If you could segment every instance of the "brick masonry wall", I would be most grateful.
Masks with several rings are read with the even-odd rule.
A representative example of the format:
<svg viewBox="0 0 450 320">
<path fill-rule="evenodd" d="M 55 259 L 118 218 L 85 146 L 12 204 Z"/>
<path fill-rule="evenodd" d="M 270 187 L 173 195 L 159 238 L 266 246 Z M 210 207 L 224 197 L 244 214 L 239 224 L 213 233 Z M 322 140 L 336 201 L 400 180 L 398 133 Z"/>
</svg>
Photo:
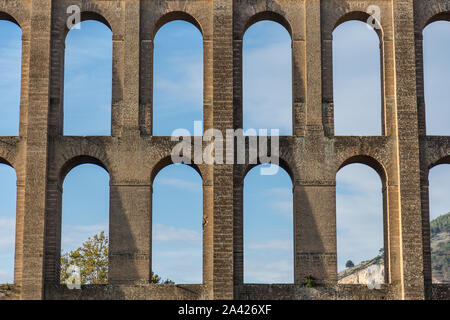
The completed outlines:
<svg viewBox="0 0 450 320">
<path fill-rule="evenodd" d="M 450 163 L 450 137 L 427 137 L 425 133 L 421 33 L 428 22 L 450 18 L 450 0 L 268 0 L 0 0 L 0 18 L 16 22 L 23 30 L 22 84 L 19 137 L 0 137 L 0 161 L 14 167 L 18 176 L 15 275 L 15 283 L 21 299 L 187 299 L 310 299 L 448 299 L 448 287 L 432 285 L 429 243 L 428 170 L 437 164 Z M 202 175 L 204 192 L 203 221 L 203 285 L 151 286 L 151 208 L 153 179 L 160 170 L 171 163 L 170 156 L 174 144 L 169 137 L 152 137 L 153 37 L 162 25 L 178 18 L 190 22 L 202 32 L 204 43 L 204 127 L 224 130 L 242 127 L 242 41 L 246 28 L 260 20 L 272 20 L 284 26 L 292 37 L 293 91 L 293 136 L 280 137 L 280 165 L 291 175 L 294 192 L 294 211 L 295 283 L 290 285 L 248 285 L 243 283 L 243 183 L 246 173 L 254 165 L 199 165 L 194 167 Z M 109 172 L 111 184 L 110 207 L 110 284 L 71 291 L 59 285 L 62 185 L 66 174 L 76 166 L 85 163 L 97 164 Z M 369 16 L 366 12 L 368 5 L 378 5 L 381 11 L 380 33 L 383 91 L 383 135 L 378 137 L 334 137 L 332 58 L 332 31 L 340 24 L 353 19 L 366 21 Z M 336 286 L 337 272 L 335 181 L 338 169 L 352 163 L 366 164 L 378 172 L 383 183 L 385 256 L 387 284 L 382 291 L 375 293 L 358 286 Z M 93 19 L 107 24 L 113 32 L 112 136 L 107 137 L 63 137 L 64 46 L 68 5 L 80 6 L 82 20 Z M 309 290 L 301 285 L 309 274 L 316 278 L 321 287 Z"/>
</svg>

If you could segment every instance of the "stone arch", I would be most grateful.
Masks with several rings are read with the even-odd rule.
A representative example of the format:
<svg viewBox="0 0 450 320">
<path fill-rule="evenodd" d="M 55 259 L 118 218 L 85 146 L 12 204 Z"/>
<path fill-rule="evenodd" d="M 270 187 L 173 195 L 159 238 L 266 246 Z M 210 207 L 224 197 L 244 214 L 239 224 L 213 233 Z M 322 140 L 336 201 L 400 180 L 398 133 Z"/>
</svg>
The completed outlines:
<svg viewBox="0 0 450 320">
<path fill-rule="evenodd" d="M 104 163 L 99 159 L 95 157 L 87 155 L 78 155 L 66 161 L 60 170 L 58 183 L 49 183 L 48 187 L 51 193 L 55 196 L 57 205 L 55 208 L 55 203 L 48 204 L 46 222 L 48 226 L 46 232 L 46 238 L 49 239 L 53 231 L 57 235 L 56 246 L 50 248 L 46 248 L 47 252 L 47 261 L 51 261 L 46 264 L 46 272 L 49 281 L 53 280 L 58 284 L 60 280 L 60 263 L 63 238 L 63 217 L 67 215 L 67 211 L 64 211 L 63 202 L 63 186 L 69 173 L 77 167 L 85 165 L 94 165 L 107 176 L 109 181 L 106 185 L 108 189 L 111 181 L 111 176 L 110 172 Z M 105 203 L 108 203 L 107 215 L 108 225 L 110 225 L 112 220 L 111 213 L 109 206 L 111 196 L 109 192 Z"/>
<path fill-rule="evenodd" d="M 17 45 L 20 46 L 20 53 L 14 55 L 14 64 L 18 62 L 18 70 L 16 69 L 18 73 L 14 72 L 18 75 L 18 79 L 13 81 L 8 81 L 8 85 L 12 85 L 14 89 L 18 89 L 17 93 L 12 90 L 10 94 L 6 94 L 7 98 L 16 100 L 14 104 L 11 104 L 10 112 L 14 111 L 14 116 L 10 115 L 4 118 L 7 122 L 15 125 L 15 129 L 10 132 L 13 129 L 1 132 L 5 136 L 9 135 L 18 136 L 22 133 L 22 124 L 25 119 L 24 112 L 26 107 L 22 105 L 24 98 L 24 94 L 26 94 L 26 88 L 27 84 L 24 78 L 23 70 L 28 54 L 25 43 L 28 36 L 26 33 L 26 29 L 22 27 L 20 23 L 10 14 L 0 10 L 0 21 L 5 21 L 10 22 L 19 28 L 20 33 L 16 35 L 14 31 L 14 39 L 17 40 Z"/>
<path fill-rule="evenodd" d="M 14 166 L 8 161 L 4 158 L 2 157 L 0 157 L 0 164 L 3 164 L 8 166 L 14 169 L 15 170 Z"/>
<path fill-rule="evenodd" d="M 329 12 L 330 18 L 322 22 L 322 80 L 323 84 L 322 97 L 323 106 L 322 111 L 322 116 L 325 133 L 328 137 L 335 135 L 335 114 L 334 95 L 335 97 L 333 82 L 334 82 L 333 71 L 333 33 L 338 27 L 347 22 L 354 21 L 358 21 L 366 23 L 371 16 L 369 13 L 365 12 L 367 3 L 361 2 L 349 4 L 349 7 L 339 7 Z M 389 134 L 385 123 L 386 103 L 384 97 L 386 91 L 385 86 L 389 86 L 389 79 L 385 74 L 385 55 L 384 34 L 383 27 L 389 28 L 389 22 L 386 18 L 385 25 L 380 21 L 373 17 L 378 23 L 380 29 L 373 28 L 378 37 L 379 42 L 381 81 L 381 110 L 382 135 Z M 382 14 L 387 15 L 384 8 L 381 8 Z"/>
<path fill-rule="evenodd" d="M 428 170 L 430 170 L 435 167 L 439 165 L 446 164 L 450 164 L 450 155 L 446 155 L 448 156 L 443 156 L 443 157 L 431 162 L 428 167 Z"/>
<path fill-rule="evenodd" d="M 416 4 L 417 8 L 417 13 L 421 15 L 417 17 L 416 27 L 416 31 L 420 33 L 429 25 L 434 22 L 441 21 L 450 21 L 450 3 L 446 3 L 436 4 L 430 3 L 432 4 L 425 4 L 420 3 Z"/>
<path fill-rule="evenodd" d="M 426 132 L 430 129 L 427 125 L 427 120 L 430 116 L 433 104 L 429 102 L 432 101 L 432 97 L 436 95 L 431 92 L 426 93 L 425 88 L 426 78 L 425 80 L 426 69 L 424 56 L 425 52 L 424 32 L 426 28 L 436 22 L 441 22 L 445 21 L 450 23 L 450 4 L 446 9 L 440 8 L 438 9 L 433 5 L 430 10 L 424 12 L 425 16 L 418 18 L 419 22 L 416 22 L 415 31 L 415 50 L 417 58 L 416 61 L 416 77 L 417 93 L 418 105 L 419 127 L 419 131 L 420 135 L 441 135 L 441 132 L 436 133 Z"/>
<path fill-rule="evenodd" d="M 65 83 L 64 82 L 66 46 L 66 39 L 70 31 L 67 26 L 67 22 L 66 5 L 57 9 L 62 11 L 60 14 L 55 16 L 52 28 L 53 37 L 51 55 L 51 69 L 52 85 L 50 89 L 50 111 L 51 115 L 49 121 L 50 129 L 54 134 L 63 135 L 64 120 L 63 117 Z M 120 20 L 111 15 L 111 10 L 105 9 L 97 4 L 83 2 L 80 6 L 81 12 L 80 23 L 87 21 L 96 21 L 107 27 L 111 32 L 113 41 L 122 39 Z M 112 77 L 112 102 L 120 99 L 118 95 L 121 89 L 120 85 L 118 69 L 116 65 L 116 46 L 113 42 Z M 122 110 L 118 108 L 117 103 L 112 103 L 111 108 L 111 135 L 116 136 L 120 135 L 121 117 Z"/>
<path fill-rule="evenodd" d="M 153 31 L 153 40 L 160 28 L 169 23 L 177 20 L 181 20 L 190 23 L 196 27 L 202 35 L 203 39 L 204 35 L 203 29 L 199 21 L 190 14 L 183 11 L 172 11 L 170 12 L 165 14 L 157 20 L 157 21 L 154 26 Z"/>
<path fill-rule="evenodd" d="M 432 23 L 439 21 L 446 21 L 450 22 L 450 11 L 445 11 L 436 14 L 427 20 L 424 26 L 423 26 L 422 30 Z"/>
<path fill-rule="evenodd" d="M 98 166 L 102 168 L 109 174 L 110 174 L 110 172 L 106 165 L 100 160 L 98 158 L 88 155 L 78 155 L 68 160 L 64 163 L 60 169 L 59 174 L 59 180 L 61 184 L 61 186 L 65 179 L 65 178 L 70 171 L 74 169 L 74 168 L 84 164 L 93 164 Z"/>
<path fill-rule="evenodd" d="M 105 16 L 97 12 L 93 11 L 82 11 L 81 14 L 81 19 L 80 23 L 87 21 L 95 21 L 99 22 L 103 24 L 110 29 L 113 34 L 114 34 L 113 27 Z M 64 29 L 64 39 L 65 39 L 70 31 L 70 29 L 68 29 L 66 24 L 64 24 L 65 28 Z"/>
<path fill-rule="evenodd" d="M 109 162 L 95 149 L 90 150 L 82 147 L 78 151 L 70 148 L 57 155 L 49 170 L 52 174 L 53 179 L 49 179 L 47 192 L 52 195 L 50 200 L 47 199 L 46 218 L 46 225 L 45 235 L 46 241 L 55 241 L 56 234 L 56 242 L 46 248 L 46 254 L 44 270 L 46 281 L 55 283 L 59 283 L 60 279 L 61 232 L 62 230 L 62 213 L 63 185 L 68 173 L 75 168 L 81 165 L 88 164 L 93 164 L 98 166 L 104 170 L 108 174 L 110 183 L 112 178 Z"/>
<path fill-rule="evenodd" d="M 341 25 L 347 22 L 352 21 L 359 21 L 365 23 L 367 23 L 368 19 L 372 17 L 377 22 L 381 29 L 373 29 L 377 34 L 379 37 L 380 43 L 382 43 L 383 37 L 383 27 L 380 21 L 377 20 L 377 19 L 366 12 L 362 11 L 351 11 L 344 14 L 340 17 L 338 18 L 331 31 L 331 34 L 337 28 Z"/>
<path fill-rule="evenodd" d="M 336 174 L 343 168 L 351 164 L 363 164 L 368 166 L 377 172 L 385 188 L 387 181 L 387 172 L 383 165 L 377 160 L 371 156 L 367 155 L 356 155 L 347 159 L 341 164 L 336 172 Z"/>
<path fill-rule="evenodd" d="M 299 178 L 297 172 L 296 174 L 295 166 L 291 165 L 291 163 L 283 158 L 280 157 L 278 166 L 287 172 L 291 180 L 293 186 L 295 185 L 295 181 Z M 259 158 L 258 157 L 257 163 L 253 164 L 247 164 L 242 172 L 242 176 L 240 178 L 240 184 L 244 184 L 243 183 L 249 171 L 256 167 L 260 165 L 268 164 L 268 162 L 261 162 Z"/>
<path fill-rule="evenodd" d="M 189 164 L 181 163 L 180 166 L 174 166 L 175 164 L 169 155 L 159 160 L 153 168 L 151 172 L 150 195 L 150 219 L 151 223 L 150 240 L 151 268 L 152 272 L 159 273 L 163 270 L 156 270 L 158 264 L 163 263 L 162 269 L 167 268 L 168 271 L 173 265 L 181 265 L 185 263 L 183 259 L 174 261 L 170 264 L 161 261 L 161 254 L 164 250 L 164 243 L 157 242 L 154 235 L 158 234 L 158 226 L 165 225 L 170 228 L 174 227 L 179 228 L 173 219 L 183 219 L 183 213 L 194 213 L 188 221 L 194 223 L 188 227 L 183 222 L 182 226 L 201 235 L 200 240 L 196 239 L 186 245 L 188 249 L 195 251 L 192 255 L 192 260 L 187 259 L 193 268 L 193 273 L 199 276 L 198 280 L 187 280 L 188 282 L 205 283 L 208 277 L 208 271 L 206 260 L 210 254 L 208 250 L 210 247 L 209 241 L 206 237 L 209 211 L 205 204 L 208 200 L 208 190 L 199 167 L 195 164 Z M 165 187 L 170 189 L 170 194 L 174 199 L 183 200 L 178 202 L 168 201 L 165 198 L 168 193 L 167 189 L 163 193 L 164 185 L 157 177 L 167 177 L 167 173 L 170 178 L 179 179 L 191 183 L 195 180 L 195 188 L 189 187 L 189 190 L 195 192 L 194 196 L 189 198 L 189 201 L 195 198 L 194 202 L 187 204 L 182 202 L 188 199 L 185 194 L 186 190 L 180 193 L 171 185 Z M 175 249 L 185 241 L 177 239 L 165 245 Z M 168 211 L 167 206 L 174 206 L 174 211 Z M 193 203 L 197 210 L 191 212 Z M 201 263 L 201 267 L 197 268 L 197 263 Z M 167 221 L 167 216 L 172 217 Z M 201 199 L 197 198 L 201 193 Z M 177 174 L 182 172 L 181 177 Z M 179 280 L 184 283 L 186 280 Z M 176 194 L 178 198 L 172 195 Z M 171 213 L 169 216 L 165 213 Z"/>
<path fill-rule="evenodd" d="M 28 36 L 30 23 L 31 5 L 28 1 L 19 1 L 15 2 L 7 1 L 3 1 L 0 4 L 0 19 L 9 21 L 14 23 L 18 25 L 23 31 L 24 35 Z"/>
<path fill-rule="evenodd" d="M 421 194 L 422 216 L 422 230 L 423 252 L 425 263 L 424 267 L 425 285 L 430 287 L 434 282 L 434 274 L 436 271 L 433 267 L 434 259 L 433 259 L 431 241 L 432 237 L 431 232 L 432 213 L 436 214 L 436 209 L 432 209 L 434 204 L 438 203 L 444 199 L 435 194 L 434 190 L 440 190 L 439 194 L 445 194 L 448 188 L 447 181 L 445 178 L 450 168 L 450 151 L 446 152 L 441 152 L 444 150 L 439 150 L 441 151 L 436 153 L 431 161 L 429 160 L 426 167 L 421 171 Z M 439 182 L 444 182 L 444 186 L 437 183 L 440 179 L 436 175 L 436 173 L 443 174 L 443 179 Z M 439 211 L 435 219 L 446 212 Z M 446 201 L 444 205 L 448 205 L 448 201 Z M 439 185 L 439 189 L 435 188 Z"/>
<path fill-rule="evenodd" d="M 15 162 L 16 162 L 16 154 L 17 150 L 14 148 L 11 149 L 7 148 L 1 148 L 0 146 L 0 163 L 3 164 L 7 165 L 15 169 L 16 169 L 17 166 Z"/>
<path fill-rule="evenodd" d="M 389 194 L 388 187 L 388 175 L 385 166 L 379 161 L 373 157 L 368 155 L 354 155 L 343 161 L 336 172 L 336 177 L 341 169 L 353 164 L 362 164 L 374 170 L 380 179 L 382 188 L 381 192 L 382 198 L 382 222 L 384 257 L 384 279 L 385 283 L 389 283 L 391 278 L 390 274 L 391 266 L 390 258 L 391 254 L 391 241 L 393 236 L 390 232 L 388 225 L 392 223 L 390 219 L 392 219 L 389 214 L 389 210 L 390 206 L 388 202 Z M 336 219 L 337 217 L 337 210 L 336 212 Z"/>
<path fill-rule="evenodd" d="M 150 104 L 140 113 L 141 129 L 155 136 L 169 136 L 175 129 L 184 128 L 189 130 L 191 135 L 194 129 L 193 123 L 198 120 L 204 125 L 209 110 L 205 107 L 208 86 L 205 85 L 205 78 L 208 71 L 207 47 L 211 44 L 205 40 L 204 30 L 198 19 L 185 11 L 170 11 L 160 17 L 152 27 L 152 44 L 146 53 L 150 59 L 148 71 L 150 90 L 146 89 Z M 193 74 L 200 79 L 202 75 L 203 81 L 191 89 L 195 94 L 190 98 L 186 91 L 180 91 L 159 87 L 156 82 L 175 76 L 178 80 L 177 84 L 185 87 L 195 82 L 189 81 L 192 77 L 182 66 L 177 70 L 172 69 L 169 73 L 170 59 L 178 59 L 180 65 L 187 65 L 189 61 L 193 61 L 191 65 L 195 66 Z M 185 105 L 178 114 L 164 114 L 164 108 L 166 104 L 170 106 L 177 105 Z M 190 44 L 183 42 L 174 42 L 177 36 L 177 31 L 173 32 L 175 29 L 184 32 Z M 163 50 L 167 43 L 177 43 L 175 48 Z M 179 50 L 188 50 L 189 54 L 181 55 Z M 181 117 L 183 113 L 187 114 L 186 118 Z M 164 57 L 159 54 L 165 52 Z M 171 96 L 173 100 L 166 98 Z"/>
<path fill-rule="evenodd" d="M 295 101 L 297 92 L 303 96 L 302 90 L 293 90 L 296 83 L 296 79 L 301 76 L 295 70 L 295 54 L 293 36 L 293 29 L 292 25 L 283 14 L 273 11 L 263 10 L 249 16 L 240 17 L 235 27 L 234 36 L 234 48 L 236 65 L 234 69 L 234 77 L 238 84 L 234 92 L 235 100 L 238 104 L 238 109 L 235 113 L 234 126 L 237 129 L 242 128 L 247 129 L 255 127 L 256 129 L 265 128 L 279 128 L 288 130 L 281 135 L 291 135 L 295 132 L 296 124 L 295 122 L 297 110 Z M 289 79 L 288 83 L 283 88 L 287 91 L 270 91 L 269 98 L 272 104 L 277 100 L 280 105 L 279 112 L 291 122 L 284 129 L 283 124 L 271 121 L 250 124 L 254 121 L 256 107 L 261 101 L 257 100 L 253 103 L 248 103 L 247 97 L 257 94 L 255 89 L 251 90 L 251 86 L 245 87 L 246 79 L 250 75 L 255 75 L 256 70 L 260 70 L 262 68 L 252 68 L 245 73 L 246 65 L 252 64 L 248 61 L 244 61 L 247 52 L 258 52 L 245 45 L 249 43 L 249 35 L 246 39 L 247 31 L 254 26 L 260 22 L 269 22 L 271 31 L 281 29 L 283 34 L 282 38 L 277 38 L 284 47 L 278 61 L 288 61 L 289 67 L 278 75 L 281 81 Z M 270 69 L 264 69 L 264 75 L 261 75 L 262 83 L 269 88 L 274 81 Z M 275 66 L 277 62 L 267 60 L 267 56 L 261 54 L 264 58 L 268 65 Z M 264 42 L 267 47 L 274 44 L 266 38 Z M 255 39 L 260 38 L 262 33 L 258 32 L 253 34 L 258 34 Z M 258 50 L 262 53 L 265 51 L 261 46 Z M 286 31 L 289 37 L 284 37 Z M 270 112 L 268 107 L 264 112 Z M 276 119 L 272 114 L 271 119 Z M 281 70 L 277 68 L 275 70 Z"/>
<path fill-rule="evenodd" d="M 64 117 L 62 120 L 64 131 L 64 135 L 74 135 L 78 136 L 91 135 L 109 136 L 116 132 L 114 127 L 117 120 L 117 103 L 114 97 L 117 93 L 115 89 L 117 86 L 116 75 L 118 71 L 116 64 L 116 55 L 117 47 L 114 40 L 114 34 L 108 21 L 101 15 L 95 12 L 81 12 L 80 30 L 68 29 L 66 25 L 65 31 L 63 59 L 64 65 L 64 73 L 69 76 L 61 80 L 63 89 L 63 111 Z M 97 57 L 87 53 L 80 53 L 83 65 L 78 69 L 73 68 L 74 52 L 92 41 L 95 34 L 101 41 L 105 40 L 105 46 L 101 45 L 99 46 L 95 41 L 92 45 L 97 49 L 104 48 L 102 55 Z M 87 76 L 89 75 L 87 82 L 91 84 L 90 86 L 83 86 L 82 82 L 76 80 L 76 86 L 80 86 L 84 90 L 88 90 L 99 85 L 103 90 L 86 91 L 90 94 L 89 102 L 76 95 L 74 97 L 74 92 L 66 81 L 70 81 L 76 74 Z M 82 122 L 77 116 L 82 114 L 89 125 L 90 126 L 82 130 L 78 129 Z M 90 66 L 94 69 L 98 67 L 98 76 L 90 75 L 90 69 L 85 67 Z M 76 104 L 89 106 L 91 108 L 75 108 Z M 100 107 L 103 104 L 109 108 L 105 111 Z M 95 128 L 102 128 L 96 132 L 91 132 Z M 95 121 L 88 120 L 92 117 Z M 92 64 L 94 61 L 99 63 Z"/>
<path fill-rule="evenodd" d="M 292 172 L 285 161 L 280 160 L 278 166 L 280 170 L 273 176 L 261 176 L 258 169 L 265 163 L 251 164 L 246 167 L 241 185 L 235 187 L 235 191 L 238 209 L 235 206 L 234 218 L 235 238 L 236 280 L 244 284 L 254 281 L 262 283 L 295 283 L 295 236 L 296 232 L 295 219 L 295 181 L 292 177 Z M 253 281 L 251 274 L 246 272 L 247 269 L 254 269 L 256 264 L 262 267 L 270 267 L 265 260 L 261 260 L 261 251 L 243 244 L 259 241 L 280 241 L 284 241 L 284 245 L 290 250 L 285 251 L 281 250 L 269 251 L 264 250 L 266 255 L 284 262 L 288 266 L 285 274 L 282 278 L 278 277 L 279 280 L 254 277 Z M 267 193 L 275 188 L 281 192 L 283 201 L 288 205 L 283 210 L 283 215 L 274 217 L 281 208 L 271 208 L 272 201 L 279 200 L 276 193 Z M 276 229 L 283 229 L 282 236 L 277 232 L 271 233 Z M 261 201 L 266 201 L 270 199 L 263 207 L 259 207 Z M 258 237 L 253 233 L 258 230 Z"/>
<path fill-rule="evenodd" d="M 288 20 L 282 15 L 273 11 L 262 11 L 255 14 L 249 18 L 248 19 L 243 27 L 240 38 L 242 40 L 247 30 L 253 25 L 261 21 L 270 21 L 275 22 L 279 24 L 284 27 L 289 34 L 292 40 L 292 38 L 293 32 L 292 27 Z"/>
<path fill-rule="evenodd" d="M 15 24 L 20 28 L 23 29 L 21 25 L 16 18 L 12 17 L 14 16 L 10 14 L 3 11 L 0 11 L 0 20 L 7 21 L 11 22 Z"/>
<path fill-rule="evenodd" d="M 153 167 L 151 171 L 150 177 L 151 185 L 153 185 L 154 180 L 158 174 L 160 172 L 166 167 L 170 165 L 175 164 L 172 160 L 171 156 L 166 156 L 159 160 Z M 203 182 L 203 176 L 199 166 L 193 163 L 189 164 L 184 164 L 194 169 L 200 176 Z"/>
</svg>

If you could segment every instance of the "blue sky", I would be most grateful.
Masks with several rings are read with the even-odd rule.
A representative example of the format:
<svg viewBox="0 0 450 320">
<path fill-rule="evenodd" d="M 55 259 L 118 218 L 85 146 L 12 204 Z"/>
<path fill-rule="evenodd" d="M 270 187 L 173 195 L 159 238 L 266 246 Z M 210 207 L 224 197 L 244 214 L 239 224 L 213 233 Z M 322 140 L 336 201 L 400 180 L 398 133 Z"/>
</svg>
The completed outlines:
<svg viewBox="0 0 450 320">
<path fill-rule="evenodd" d="M 169 278 L 179 283 L 200 283 L 202 275 L 202 189 L 200 175 L 189 167 L 173 165 L 161 171 L 154 180 L 153 223 L 153 270 L 164 278 Z M 292 184 L 287 173 L 281 170 L 274 176 L 261 176 L 256 168 L 247 174 L 244 186 L 244 216 L 245 282 L 293 282 L 292 199 Z M 170 135 L 175 128 L 185 128 L 193 133 L 193 121 L 202 119 L 203 90 L 202 35 L 195 27 L 185 22 L 177 21 L 163 26 L 155 37 L 154 96 L 154 135 Z M 111 31 L 99 22 L 82 22 L 82 29 L 69 32 L 66 45 L 65 97 L 65 135 L 110 135 L 111 73 Z M 347 22 L 334 32 L 334 83 L 336 135 L 379 135 L 381 131 L 380 104 L 379 46 L 377 35 L 360 22 Z M 244 97 L 244 128 L 278 128 L 283 136 L 292 133 L 291 107 L 292 93 L 290 38 L 286 30 L 274 22 L 260 22 L 249 28 L 244 38 Z M 356 164 L 343 168 L 337 175 L 338 266 L 340 270 L 349 258 L 356 263 L 374 256 L 383 245 L 381 182 L 376 173 L 366 166 Z M 64 251 L 74 249 L 90 236 L 103 230 L 108 231 L 109 176 L 103 169 L 94 165 L 83 165 L 71 170 L 64 183 L 62 245 Z M 425 29 L 425 73 L 428 134 L 450 135 L 450 108 L 445 103 L 450 100 L 450 92 L 447 88 L 450 72 L 450 22 L 437 22 Z M 0 22 L 0 135 L 17 135 L 19 116 L 21 31 L 10 22 Z M 13 281 L 16 176 L 13 169 L 0 164 L 0 283 Z M 430 198 L 432 219 L 450 210 L 450 165 L 441 165 L 430 172 Z M 175 195 L 179 201 L 171 201 Z"/>
</svg>

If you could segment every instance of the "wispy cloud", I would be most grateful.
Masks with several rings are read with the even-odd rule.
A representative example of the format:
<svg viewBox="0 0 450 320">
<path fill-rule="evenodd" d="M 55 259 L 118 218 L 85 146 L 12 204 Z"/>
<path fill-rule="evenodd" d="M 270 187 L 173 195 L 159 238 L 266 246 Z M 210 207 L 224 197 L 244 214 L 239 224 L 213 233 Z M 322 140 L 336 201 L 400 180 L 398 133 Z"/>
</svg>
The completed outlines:
<svg viewBox="0 0 450 320">
<path fill-rule="evenodd" d="M 281 42 L 262 47 L 250 48 L 244 50 L 243 65 L 243 92 L 244 128 L 278 128 L 284 132 L 290 132 L 292 125 L 292 84 L 291 53 L 290 42 L 285 43 Z"/>
<path fill-rule="evenodd" d="M 168 248 L 160 248 L 156 251 L 153 252 L 152 269 L 160 276 L 164 279 L 168 278 L 178 283 L 202 283 L 202 250 L 201 246 L 191 247 L 175 248 L 174 247 Z"/>
<path fill-rule="evenodd" d="M 196 242 L 201 241 L 202 237 L 198 232 L 191 230 L 182 228 L 178 228 L 161 224 L 156 224 L 154 233 L 153 238 L 154 241 L 160 241 L 164 242 L 171 241 L 181 241 Z"/>
<path fill-rule="evenodd" d="M 450 131 L 448 123 L 448 119 L 450 119 L 450 109 L 446 102 L 450 100 L 450 90 L 448 90 L 448 84 L 450 80 L 450 60 L 448 59 L 450 52 L 450 24 L 446 21 L 439 21 L 429 25 L 423 32 L 424 46 L 424 77 L 426 109 L 426 126 L 427 134 L 432 135 L 450 135 Z"/>
<path fill-rule="evenodd" d="M 352 165 L 342 169 L 337 176 L 337 213 L 338 257 L 338 268 L 343 269 L 346 261 L 350 259 L 355 263 L 371 258 L 378 254 L 378 250 L 383 247 L 383 215 L 381 183 L 377 173 L 367 166 L 361 165 Z"/>
<path fill-rule="evenodd" d="M 11 283 L 13 282 L 13 279 L 14 277 L 12 272 L 9 272 L 5 270 L 0 269 L 0 284 Z"/>
<path fill-rule="evenodd" d="M 15 232 L 15 219 L 11 218 L 0 218 L 0 254 L 13 251 L 14 250 Z"/>
<path fill-rule="evenodd" d="M 350 21 L 337 28 L 333 34 L 333 73 L 335 120 L 335 130 L 337 135 L 381 135 L 381 81 L 379 39 L 376 33 L 365 24 L 358 21 Z"/>
<path fill-rule="evenodd" d="M 81 246 L 84 241 L 88 240 L 88 238 L 93 236 L 103 231 L 108 235 L 108 231 L 109 229 L 108 224 L 102 224 L 98 225 L 63 225 L 62 240 L 62 251 L 68 251 L 73 250 Z"/>
<path fill-rule="evenodd" d="M 0 218 L 0 283 L 9 283 L 13 282 L 14 257 L 15 245 L 15 219 L 11 218 Z"/>
<path fill-rule="evenodd" d="M 256 261 L 252 262 L 245 262 L 245 282 L 250 283 L 293 283 L 293 263 L 288 261 L 277 261 L 262 265 Z"/>
<path fill-rule="evenodd" d="M 261 242 L 251 242 L 245 247 L 249 249 L 260 250 L 272 250 L 291 251 L 292 253 L 293 248 L 293 244 L 292 240 L 286 239 L 274 239 L 269 241 Z"/>
<path fill-rule="evenodd" d="M 159 183 L 163 185 L 168 186 L 174 187 L 189 191 L 196 192 L 200 191 L 201 193 L 202 187 L 201 183 L 197 183 L 181 179 L 175 178 L 163 177 L 161 178 L 157 178 Z"/>
<path fill-rule="evenodd" d="M 287 219 L 291 220 L 293 216 L 293 196 L 292 189 L 288 188 L 269 188 L 265 193 L 269 199 L 270 206 L 275 210 L 274 212 L 282 216 Z"/>
</svg>

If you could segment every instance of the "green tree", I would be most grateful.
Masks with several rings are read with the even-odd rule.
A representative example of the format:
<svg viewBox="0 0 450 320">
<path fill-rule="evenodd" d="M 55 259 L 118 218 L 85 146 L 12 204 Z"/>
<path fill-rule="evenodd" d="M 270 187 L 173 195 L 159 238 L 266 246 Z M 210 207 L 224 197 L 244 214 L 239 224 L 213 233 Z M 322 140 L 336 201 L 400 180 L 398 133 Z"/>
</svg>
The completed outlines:
<svg viewBox="0 0 450 320">
<path fill-rule="evenodd" d="M 61 255 L 61 283 L 66 283 L 71 275 L 68 268 L 73 265 L 78 267 L 80 270 L 81 284 L 108 284 L 108 263 L 109 243 L 108 238 L 103 231 L 99 234 L 97 234 L 83 243 L 82 246 L 73 251 L 68 252 Z M 158 284 L 174 284 L 174 282 L 168 279 L 163 280 L 156 274 L 152 273 L 151 283 Z"/>
<path fill-rule="evenodd" d="M 431 236 L 432 237 L 441 232 L 446 232 L 450 233 L 450 212 L 448 213 L 440 216 L 430 222 Z"/>
<path fill-rule="evenodd" d="M 350 260 L 348 260 L 345 265 L 346 268 L 350 268 L 354 267 L 354 263 Z"/>
<path fill-rule="evenodd" d="M 71 274 L 67 272 L 72 264 L 80 268 L 81 284 L 108 284 L 108 255 L 109 249 L 108 240 L 103 231 L 99 234 L 97 234 L 83 243 L 82 246 L 73 251 L 65 253 L 61 256 L 61 282 L 66 283 Z"/>
<path fill-rule="evenodd" d="M 163 280 L 156 274 L 152 272 L 152 276 L 151 283 L 156 284 L 174 284 L 176 283 L 171 280 L 167 279 Z"/>
</svg>

